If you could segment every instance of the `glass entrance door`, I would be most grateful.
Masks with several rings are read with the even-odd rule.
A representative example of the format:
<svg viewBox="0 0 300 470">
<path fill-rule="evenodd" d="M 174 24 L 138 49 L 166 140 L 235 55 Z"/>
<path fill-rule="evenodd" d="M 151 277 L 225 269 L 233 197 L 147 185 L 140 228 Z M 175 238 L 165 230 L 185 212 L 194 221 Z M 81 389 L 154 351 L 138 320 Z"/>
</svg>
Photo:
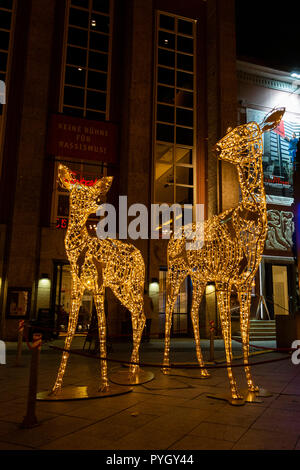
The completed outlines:
<svg viewBox="0 0 300 470">
<path fill-rule="evenodd" d="M 265 276 L 266 298 L 267 303 L 271 318 L 274 320 L 276 315 L 288 315 L 293 312 L 296 304 L 296 291 L 295 268 L 293 264 L 278 264 L 269 262 L 265 264 Z"/>
<path fill-rule="evenodd" d="M 189 280 L 187 277 L 183 283 L 182 283 L 179 294 L 176 301 L 173 314 L 172 323 L 171 335 L 174 337 L 187 336 L 189 335 L 189 327 L 188 304 Z M 164 336 L 165 315 L 166 303 L 166 286 L 167 272 L 164 268 L 159 271 L 159 304 L 160 326 L 160 336 Z"/>
<path fill-rule="evenodd" d="M 56 315 L 56 319 L 61 331 L 67 331 L 71 302 L 71 281 L 70 264 L 60 262 L 54 264 L 54 281 L 52 299 L 52 305 Z M 79 314 L 77 329 L 77 333 L 83 333 L 88 331 L 91 319 L 93 307 L 93 298 L 89 293 L 85 293 L 83 296 Z"/>
</svg>

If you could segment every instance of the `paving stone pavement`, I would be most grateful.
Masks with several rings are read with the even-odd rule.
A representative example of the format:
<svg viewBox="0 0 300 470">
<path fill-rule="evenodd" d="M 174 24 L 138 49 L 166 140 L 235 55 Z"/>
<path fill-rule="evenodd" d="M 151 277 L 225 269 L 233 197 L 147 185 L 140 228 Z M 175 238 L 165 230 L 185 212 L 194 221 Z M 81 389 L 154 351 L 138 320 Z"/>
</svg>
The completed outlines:
<svg viewBox="0 0 300 470">
<path fill-rule="evenodd" d="M 123 395 L 98 399 L 57 402 L 37 401 L 36 412 L 40 425 L 32 429 L 20 429 L 26 408 L 30 358 L 30 353 L 24 344 L 22 358 L 23 367 L 15 367 L 16 343 L 8 343 L 7 348 L 7 365 L 0 365 L 0 450 L 30 450 L 34 449 L 69 450 L 228 450 L 233 449 L 300 450 L 300 366 L 293 365 L 290 359 L 254 366 L 253 375 L 258 384 L 272 392 L 272 397 L 263 399 L 262 403 L 248 403 L 240 407 L 231 406 L 228 402 L 206 397 L 208 393 L 229 393 L 226 368 L 211 370 L 211 378 L 199 380 L 196 370 L 175 370 L 169 375 L 163 375 L 159 368 L 149 368 L 156 375 L 153 381 L 134 387 L 132 392 Z M 65 376 L 64 385 L 84 385 L 99 380 L 99 360 L 71 354 Z M 48 347 L 54 345 L 63 346 L 63 340 L 59 339 L 43 346 L 40 359 L 39 376 L 39 391 L 50 389 L 54 382 L 58 367 L 61 353 Z M 172 340 L 172 362 L 195 362 L 194 343 L 192 339 Z M 152 340 L 141 345 L 141 362 L 161 363 L 163 354 L 163 340 Z M 123 343 L 115 343 L 109 357 L 127 361 L 130 356 L 130 345 Z M 251 358 L 252 363 L 285 357 L 277 353 L 264 353 Z M 233 368 L 241 389 L 246 387 L 243 368 Z M 220 361 L 224 355 L 223 343 L 219 340 L 216 344 L 215 358 Z M 74 350 L 82 350 L 83 337 L 75 337 L 73 344 Z M 207 361 L 209 345 L 204 339 L 201 343 Z M 121 365 L 113 362 L 109 364 L 109 372 L 118 370 Z M 234 355 L 241 354 L 240 346 L 237 342 L 234 346 Z M 268 347 L 276 345 L 268 343 Z"/>
</svg>

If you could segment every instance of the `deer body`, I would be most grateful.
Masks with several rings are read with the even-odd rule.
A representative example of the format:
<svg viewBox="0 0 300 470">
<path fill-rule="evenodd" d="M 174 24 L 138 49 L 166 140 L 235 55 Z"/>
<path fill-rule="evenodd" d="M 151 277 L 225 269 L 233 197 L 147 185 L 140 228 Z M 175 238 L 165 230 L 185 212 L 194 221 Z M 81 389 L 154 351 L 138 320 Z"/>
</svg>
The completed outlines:
<svg viewBox="0 0 300 470">
<path fill-rule="evenodd" d="M 72 280 L 71 293 L 71 304 L 68 328 L 63 355 L 55 384 L 53 388 L 53 393 L 57 393 L 61 388 L 70 348 L 72 340 L 76 330 L 78 315 L 82 297 L 85 290 L 90 291 L 94 298 L 98 319 L 101 361 L 101 390 L 105 391 L 109 388 L 107 373 L 106 348 L 106 321 L 104 307 L 105 288 L 109 287 L 121 303 L 131 312 L 133 331 L 133 347 L 131 362 L 136 363 L 130 366 L 130 374 L 133 378 L 138 373 L 139 349 L 145 318 L 143 307 L 144 278 L 145 274 L 144 262 L 140 251 L 132 245 L 113 239 L 99 239 L 90 235 L 87 230 L 86 223 L 89 215 L 97 210 L 100 201 L 110 188 L 112 178 L 103 178 L 91 187 L 85 187 L 78 184 L 72 184 L 72 177 L 68 169 L 60 164 L 59 169 L 59 178 L 62 185 L 70 191 L 70 210 L 69 223 L 65 239 L 65 244 L 67 256 L 70 263 Z"/>
<path fill-rule="evenodd" d="M 254 278 L 260 263 L 267 234 L 267 214 L 266 201 L 263 180 L 262 155 L 263 151 L 262 132 L 273 128 L 279 123 L 284 111 L 274 116 L 268 117 L 261 127 L 254 122 L 240 126 L 230 131 L 217 145 L 219 152 L 219 158 L 236 165 L 241 191 L 241 201 L 236 207 L 213 217 L 204 223 L 204 239 L 202 248 L 194 250 L 187 250 L 185 239 L 171 239 L 168 245 L 168 265 L 164 363 L 164 372 L 168 373 L 172 312 L 183 280 L 190 274 L 193 286 L 193 294 L 191 314 L 195 338 L 197 357 L 200 367 L 200 377 L 208 377 L 204 364 L 200 345 L 198 310 L 207 282 L 215 282 L 218 307 L 225 347 L 228 374 L 233 401 L 242 398 L 238 391 L 236 382 L 231 369 L 232 352 L 231 343 L 231 328 L 230 297 L 233 286 L 237 290 L 240 306 L 240 322 L 245 370 L 249 392 L 254 392 L 258 390 L 253 381 L 248 363 L 249 347 L 249 327 L 251 292 Z"/>
</svg>

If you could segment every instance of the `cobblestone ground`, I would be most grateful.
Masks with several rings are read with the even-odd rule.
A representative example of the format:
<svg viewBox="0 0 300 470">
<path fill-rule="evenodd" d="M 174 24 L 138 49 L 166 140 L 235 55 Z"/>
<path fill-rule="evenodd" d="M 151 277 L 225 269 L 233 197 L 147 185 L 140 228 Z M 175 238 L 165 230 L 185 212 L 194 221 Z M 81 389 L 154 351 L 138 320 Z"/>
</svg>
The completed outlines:
<svg viewBox="0 0 300 470">
<path fill-rule="evenodd" d="M 0 365 L 0 450 L 50 449 L 65 450 L 73 449 L 118 450 L 170 450 L 233 449 L 300 449 L 300 366 L 293 365 L 290 358 L 281 361 L 253 366 L 253 373 L 257 383 L 272 393 L 272 397 L 262 399 L 262 403 L 247 403 L 243 406 L 233 407 L 227 402 L 206 397 L 210 393 L 228 393 L 226 369 L 211 370 L 211 378 L 200 380 L 196 370 L 174 370 L 170 376 L 163 375 L 159 368 L 149 368 L 155 375 L 154 380 L 143 385 L 135 386 L 132 392 L 118 396 L 97 399 L 57 402 L 37 402 L 35 411 L 41 426 L 31 429 L 20 429 L 19 425 L 23 419 L 26 407 L 30 358 L 30 353 L 24 344 L 22 359 L 23 367 L 15 367 L 16 344 L 10 342 L 7 346 L 7 365 Z M 63 385 L 85 385 L 99 380 L 99 364 L 97 359 L 71 355 Z M 50 348 L 51 345 L 63 346 L 63 339 L 43 345 L 40 359 L 39 378 L 39 391 L 49 390 L 55 379 L 61 353 Z M 175 362 L 195 362 L 193 340 L 173 340 L 171 360 Z M 152 340 L 141 345 L 141 362 L 161 363 L 163 354 L 163 340 Z M 125 343 L 113 344 L 110 358 L 129 360 L 130 348 Z M 268 361 L 286 356 L 276 353 L 265 353 L 251 357 L 251 362 Z M 224 353 L 222 341 L 216 341 L 215 356 L 221 366 Z M 241 390 L 245 387 L 243 368 L 234 368 Z M 72 346 L 78 351 L 82 349 L 83 338 L 76 337 Z M 120 364 L 112 362 L 109 366 L 109 373 L 120 370 Z M 208 341 L 202 341 L 206 359 L 208 359 Z M 240 355 L 240 345 L 235 342 L 234 355 Z M 268 347 L 275 345 L 271 342 Z"/>
</svg>

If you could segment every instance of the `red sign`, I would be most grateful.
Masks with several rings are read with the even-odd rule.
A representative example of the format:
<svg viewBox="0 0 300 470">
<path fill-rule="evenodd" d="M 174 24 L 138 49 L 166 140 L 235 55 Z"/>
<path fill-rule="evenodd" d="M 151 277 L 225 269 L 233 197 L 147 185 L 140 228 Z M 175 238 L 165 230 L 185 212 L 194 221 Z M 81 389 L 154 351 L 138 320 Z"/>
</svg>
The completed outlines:
<svg viewBox="0 0 300 470">
<path fill-rule="evenodd" d="M 61 114 L 53 114 L 50 119 L 47 148 L 48 153 L 56 156 L 77 158 L 83 160 L 94 160 L 107 163 L 112 163 L 116 162 L 117 140 L 117 126 L 111 122 L 103 121 L 103 122 L 71 117 Z"/>
<path fill-rule="evenodd" d="M 284 122 L 282 119 L 279 124 L 274 130 L 274 132 L 278 134 L 279 135 L 284 138 L 285 136 Z"/>
</svg>

